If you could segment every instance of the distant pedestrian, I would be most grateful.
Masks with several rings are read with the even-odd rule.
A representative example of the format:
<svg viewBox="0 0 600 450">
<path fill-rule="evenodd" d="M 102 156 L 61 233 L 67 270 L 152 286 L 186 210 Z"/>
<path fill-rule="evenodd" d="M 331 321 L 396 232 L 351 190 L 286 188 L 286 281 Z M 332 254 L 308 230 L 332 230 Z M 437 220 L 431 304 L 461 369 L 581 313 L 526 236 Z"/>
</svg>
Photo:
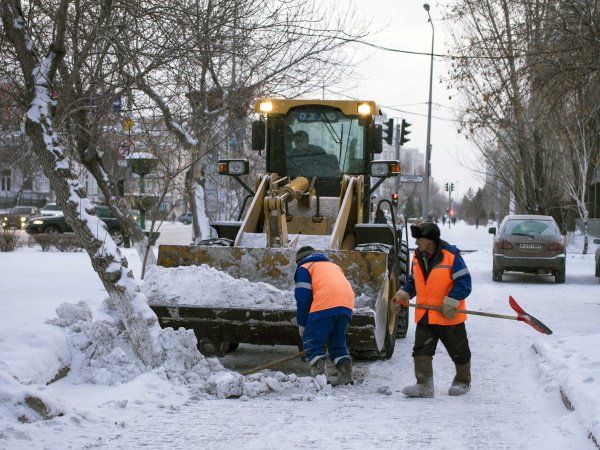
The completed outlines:
<svg viewBox="0 0 600 450">
<path fill-rule="evenodd" d="M 300 247 L 296 255 L 297 268 L 294 276 L 295 286 L 295 296 L 297 304 L 297 322 L 305 355 L 310 365 L 311 376 L 325 375 L 325 346 L 327 346 L 329 357 L 337 367 L 338 377 L 331 383 L 334 385 L 353 384 L 352 367 L 352 361 L 346 345 L 346 331 L 353 314 L 354 306 L 354 293 L 351 286 L 339 266 L 329 261 L 327 257 L 310 246 Z"/>
<path fill-rule="evenodd" d="M 476 222 L 475 220 L 476 228 L 477 229 L 478 229 L 479 223 L 479 217 L 476 217 Z"/>
<path fill-rule="evenodd" d="M 396 305 L 407 307 L 410 298 L 416 296 L 416 304 L 442 307 L 440 311 L 415 308 L 415 321 L 417 325 L 412 356 L 414 360 L 415 375 L 417 384 L 405 387 L 402 392 L 408 397 L 433 397 L 434 393 L 432 360 L 439 340 L 441 340 L 456 367 L 456 374 L 448 392 L 449 395 L 461 395 L 470 391 L 471 377 L 470 367 L 471 355 L 465 326 L 466 314 L 456 312 L 457 309 L 466 309 L 465 300 L 471 292 L 471 277 L 459 250 L 454 246 L 440 239 L 440 229 L 436 224 L 426 221 L 411 226 L 412 237 L 416 239 L 417 248 L 413 257 L 411 273 L 405 285 L 394 296 L 393 301 Z"/>
</svg>

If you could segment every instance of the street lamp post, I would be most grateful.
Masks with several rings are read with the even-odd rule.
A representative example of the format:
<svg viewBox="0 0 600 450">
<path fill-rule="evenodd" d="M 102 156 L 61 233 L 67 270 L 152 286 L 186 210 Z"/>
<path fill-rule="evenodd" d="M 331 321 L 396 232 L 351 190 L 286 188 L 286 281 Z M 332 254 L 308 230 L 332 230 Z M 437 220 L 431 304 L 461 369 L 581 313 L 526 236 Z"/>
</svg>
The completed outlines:
<svg viewBox="0 0 600 450">
<path fill-rule="evenodd" d="M 431 165 L 430 161 L 431 157 L 431 122 L 432 100 L 432 88 L 433 66 L 434 42 L 435 29 L 429 12 L 430 8 L 429 4 L 425 3 L 423 7 L 427 13 L 429 18 L 429 22 L 432 28 L 431 55 L 429 88 L 428 114 L 427 131 L 426 152 L 425 165 L 424 196 L 422 206 L 422 215 L 423 219 L 427 219 L 429 211 L 429 195 L 430 187 Z"/>
</svg>

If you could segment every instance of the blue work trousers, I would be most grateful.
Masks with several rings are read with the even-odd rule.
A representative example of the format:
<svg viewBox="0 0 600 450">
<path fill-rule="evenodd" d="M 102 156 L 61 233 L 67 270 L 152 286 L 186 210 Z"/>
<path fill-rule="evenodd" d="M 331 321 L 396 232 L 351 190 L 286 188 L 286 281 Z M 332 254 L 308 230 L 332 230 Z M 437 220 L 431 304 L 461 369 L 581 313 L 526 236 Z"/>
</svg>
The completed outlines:
<svg viewBox="0 0 600 450">
<path fill-rule="evenodd" d="M 302 339 L 303 347 L 307 360 L 312 364 L 320 357 L 325 357 L 325 346 L 327 346 L 330 359 L 336 364 L 344 357 L 350 358 L 346 344 L 346 331 L 351 318 L 346 315 L 340 314 L 334 316 L 313 320 L 309 317 Z"/>
</svg>

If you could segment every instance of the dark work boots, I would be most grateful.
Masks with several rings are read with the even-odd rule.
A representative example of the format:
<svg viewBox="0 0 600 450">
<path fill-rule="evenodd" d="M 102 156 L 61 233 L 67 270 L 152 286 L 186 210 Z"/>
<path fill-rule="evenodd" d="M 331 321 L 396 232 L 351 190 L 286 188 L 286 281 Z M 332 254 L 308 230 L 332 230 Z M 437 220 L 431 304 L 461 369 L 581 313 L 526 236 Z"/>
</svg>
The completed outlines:
<svg viewBox="0 0 600 450">
<path fill-rule="evenodd" d="M 432 362 L 432 356 L 424 355 L 415 356 L 414 359 L 415 376 L 417 381 L 415 385 L 408 386 L 403 388 L 402 393 L 408 397 L 433 397 L 434 395 L 433 375 Z"/>
<path fill-rule="evenodd" d="M 448 394 L 452 396 L 456 396 L 466 394 L 470 389 L 471 379 L 470 366 L 470 362 L 462 365 L 455 364 L 456 368 L 456 375 L 449 389 Z"/>
<path fill-rule="evenodd" d="M 349 384 L 354 384 L 353 376 L 352 371 L 352 362 L 350 358 L 345 357 L 340 360 L 336 366 L 338 373 L 337 377 L 330 383 L 334 386 L 337 386 Z"/>
<path fill-rule="evenodd" d="M 310 376 L 315 377 L 319 375 L 325 375 L 325 359 L 324 357 L 320 357 L 310 365 Z"/>
</svg>

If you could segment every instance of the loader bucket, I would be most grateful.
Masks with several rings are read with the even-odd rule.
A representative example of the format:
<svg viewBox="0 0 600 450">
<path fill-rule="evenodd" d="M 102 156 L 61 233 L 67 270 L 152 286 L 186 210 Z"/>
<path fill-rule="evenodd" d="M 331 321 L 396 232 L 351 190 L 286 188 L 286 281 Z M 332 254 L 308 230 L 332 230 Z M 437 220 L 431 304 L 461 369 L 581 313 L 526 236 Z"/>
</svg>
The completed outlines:
<svg viewBox="0 0 600 450">
<path fill-rule="evenodd" d="M 210 299 L 202 298 L 199 303 L 183 298 L 174 299 L 172 292 L 152 280 L 152 276 L 146 278 L 146 288 L 150 304 L 163 327 L 182 327 L 194 330 L 200 344 L 208 342 L 211 347 L 225 351 L 231 343 L 246 343 L 268 345 L 296 345 L 300 344 L 295 318 L 294 283 L 293 277 L 296 267 L 294 260 L 295 250 L 283 248 L 251 248 L 233 247 L 160 245 L 157 265 L 167 268 L 208 265 L 237 279 L 246 279 L 253 283 L 267 283 L 283 291 L 283 296 L 287 298 L 280 306 L 271 304 L 267 307 L 245 304 L 241 298 L 237 306 L 231 299 L 215 298 Z M 356 353 L 381 352 L 385 349 L 386 333 L 393 333 L 394 323 L 389 323 L 388 300 L 390 296 L 388 276 L 388 253 L 372 252 L 323 250 L 324 255 L 341 267 L 352 286 L 356 295 L 355 312 L 348 331 L 348 343 L 350 350 Z M 169 282 L 177 283 L 177 275 L 175 271 L 170 274 Z M 198 285 L 198 295 L 202 297 L 202 286 Z M 264 289 L 264 285 L 257 284 L 257 289 Z"/>
</svg>

